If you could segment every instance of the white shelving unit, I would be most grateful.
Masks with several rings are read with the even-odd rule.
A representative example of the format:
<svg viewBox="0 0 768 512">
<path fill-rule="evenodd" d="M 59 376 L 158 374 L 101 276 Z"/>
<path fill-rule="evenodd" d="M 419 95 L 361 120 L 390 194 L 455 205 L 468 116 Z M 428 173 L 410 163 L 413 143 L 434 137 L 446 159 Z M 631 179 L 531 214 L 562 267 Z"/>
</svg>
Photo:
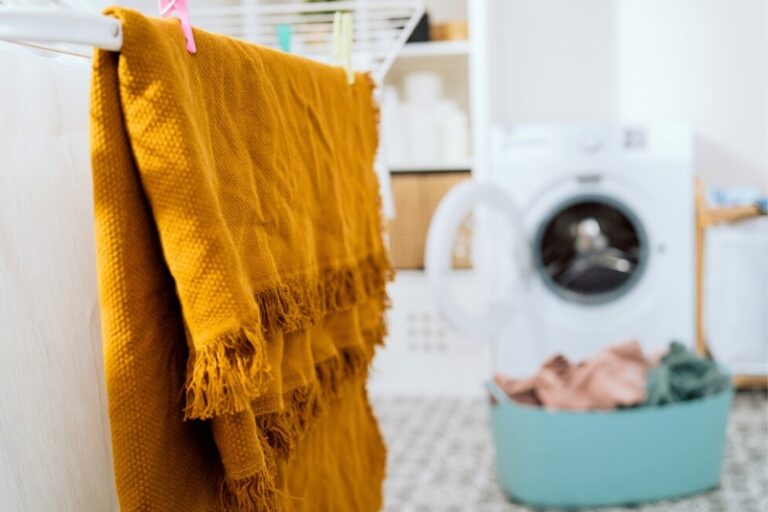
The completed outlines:
<svg viewBox="0 0 768 512">
<path fill-rule="evenodd" d="M 373 396 L 423 396 L 482 397 L 484 393 L 482 383 L 489 377 L 489 348 L 481 339 L 468 338 L 454 331 L 440 314 L 434 301 L 423 272 L 400 270 L 389 289 L 394 308 L 389 313 L 389 335 L 386 345 L 378 350 L 369 376 L 368 389 Z M 477 294 L 471 274 L 459 276 L 455 286 L 457 295 L 469 300 Z"/>
<path fill-rule="evenodd" d="M 435 41 L 406 44 L 400 51 L 397 57 L 399 61 L 416 58 L 449 57 L 461 56 L 466 57 L 469 53 L 469 41 L 457 40 L 455 41 Z"/>
<path fill-rule="evenodd" d="M 473 163 L 471 159 L 466 160 L 444 161 L 439 161 L 407 164 L 405 163 L 391 163 L 389 169 L 391 173 L 424 172 L 468 171 L 472 171 Z"/>
<path fill-rule="evenodd" d="M 483 340 L 469 338 L 452 330 L 440 313 L 423 270 L 400 270 L 389 289 L 393 307 L 389 314 L 390 334 L 385 347 L 377 352 L 369 384 L 370 393 L 382 396 L 416 395 L 435 396 L 483 396 L 482 383 L 489 375 L 489 350 Z M 480 53 L 487 48 L 486 0 L 425 0 L 431 23 L 463 19 L 468 21 L 468 39 L 405 44 L 383 82 L 385 86 L 395 87 L 402 99 L 406 74 L 423 71 L 436 72 L 442 77 L 442 96 L 451 100 L 467 114 L 469 150 L 464 158 L 411 161 L 388 161 L 393 180 L 412 186 L 414 181 L 445 180 L 445 176 L 429 176 L 413 175 L 451 171 L 471 172 L 476 178 L 481 172 L 483 142 L 486 137 L 487 101 L 486 57 Z M 421 191 L 433 185 L 412 188 L 395 200 L 395 210 L 402 216 L 399 227 L 419 225 L 418 216 L 429 216 L 431 207 Z M 452 278 L 452 287 L 457 297 L 471 302 L 478 296 L 472 269 Z M 412 235 L 413 231 L 396 232 L 394 222 L 390 232 L 393 243 L 399 235 L 401 243 Z M 382 124 L 385 115 L 382 109 Z"/>
<path fill-rule="evenodd" d="M 452 101 L 461 110 L 467 114 L 468 150 L 466 156 L 459 158 L 413 159 L 391 159 L 387 162 L 391 173 L 465 171 L 473 171 L 475 160 L 473 156 L 474 123 L 473 116 L 470 72 L 472 68 L 473 50 L 473 31 L 469 30 L 469 39 L 408 43 L 404 45 L 384 80 L 384 85 L 396 88 L 401 101 L 404 97 L 406 76 L 413 72 L 435 72 L 441 77 L 443 99 Z M 476 0 L 426 0 L 425 4 L 431 23 L 461 20 L 469 20 L 471 4 Z M 404 113 L 406 124 L 411 122 Z M 413 138 L 413 143 L 418 144 L 418 138 Z"/>
</svg>

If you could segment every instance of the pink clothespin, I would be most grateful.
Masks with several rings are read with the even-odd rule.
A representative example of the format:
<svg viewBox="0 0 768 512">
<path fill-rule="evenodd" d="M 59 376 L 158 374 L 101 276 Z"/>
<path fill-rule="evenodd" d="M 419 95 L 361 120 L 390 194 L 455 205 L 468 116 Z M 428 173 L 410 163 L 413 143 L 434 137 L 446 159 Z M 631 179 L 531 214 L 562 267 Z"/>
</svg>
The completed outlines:
<svg viewBox="0 0 768 512">
<path fill-rule="evenodd" d="M 189 15 L 189 10 L 187 0 L 158 0 L 158 5 L 161 17 L 176 17 L 180 20 L 182 29 L 186 40 L 186 47 L 189 53 L 193 54 L 196 53 L 196 47 Z"/>
</svg>

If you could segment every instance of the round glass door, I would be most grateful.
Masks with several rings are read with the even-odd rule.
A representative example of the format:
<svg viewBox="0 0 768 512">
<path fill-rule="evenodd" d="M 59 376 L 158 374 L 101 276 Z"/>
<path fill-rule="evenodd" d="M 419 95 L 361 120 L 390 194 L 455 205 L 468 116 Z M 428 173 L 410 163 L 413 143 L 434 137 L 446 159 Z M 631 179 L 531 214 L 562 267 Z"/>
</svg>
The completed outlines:
<svg viewBox="0 0 768 512">
<path fill-rule="evenodd" d="M 534 259 L 538 271 L 549 288 L 562 298 L 576 302 L 596 304 L 615 300 L 627 293 L 638 281 L 646 266 L 649 254 L 647 237 L 643 226 L 629 208 L 617 200 L 604 196 L 580 196 L 561 203 L 553 209 L 540 225 L 534 241 Z"/>
</svg>

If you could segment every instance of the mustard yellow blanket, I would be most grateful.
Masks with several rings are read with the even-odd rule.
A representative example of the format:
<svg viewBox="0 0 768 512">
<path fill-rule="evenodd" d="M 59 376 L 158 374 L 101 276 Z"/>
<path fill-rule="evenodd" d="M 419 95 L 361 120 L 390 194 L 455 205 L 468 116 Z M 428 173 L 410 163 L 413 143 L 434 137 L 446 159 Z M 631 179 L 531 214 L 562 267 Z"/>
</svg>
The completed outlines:
<svg viewBox="0 0 768 512">
<path fill-rule="evenodd" d="M 96 51 L 92 87 L 92 150 L 100 295 L 115 475 L 122 511 L 309 510 L 362 512 L 380 509 L 385 449 L 366 397 L 366 368 L 384 333 L 385 283 L 391 272 L 381 233 L 377 181 L 372 169 L 377 143 L 377 112 L 373 103 L 371 80 L 363 74 L 350 86 L 341 70 L 196 29 L 197 55 L 188 55 L 177 20 L 148 19 L 133 11 L 114 8 L 107 11 L 122 20 L 125 41 L 121 53 Z"/>
</svg>

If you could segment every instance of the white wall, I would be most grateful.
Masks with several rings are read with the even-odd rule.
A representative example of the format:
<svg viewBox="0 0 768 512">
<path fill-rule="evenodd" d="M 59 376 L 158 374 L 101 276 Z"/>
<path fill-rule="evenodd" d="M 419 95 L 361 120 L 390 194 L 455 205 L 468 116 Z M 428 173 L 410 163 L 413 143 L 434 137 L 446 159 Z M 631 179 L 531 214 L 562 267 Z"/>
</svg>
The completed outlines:
<svg viewBox="0 0 768 512">
<path fill-rule="evenodd" d="M 510 0 L 494 0 L 494 68 L 498 77 L 492 95 L 498 103 L 495 122 L 611 121 L 648 123 L 669 121 L 690 123 L 697 137 L 697 169 L 709 183 L 753 185 L 768 188 L 768 2 L 760 0 Z"/>
<path fill-rule="evenodd" d="M 642 2 L 622 0 L 617 12 L 618 86 L 619 118 L 646 121 L 672 118 L 688 120 L 696 130 L 698 169 L 704 176 L 722 183 L 752 183 L 766 186 L 768 163 L 768 101 L 766 17 L 768 3 L 763 0 L 646 0 Z"/>
<path fill-rule="evenodd" d="M 494 86 L 491 97 L 499 99 L 499 108 L 491 107 L 496 116 L 492 121 L 524 122 L 596 121 L 613 118 L 615 110 L 615 77 L 613 0 L 495 0 L 491 13 L 491 63 L 491 81 Z"/>
</svg>

